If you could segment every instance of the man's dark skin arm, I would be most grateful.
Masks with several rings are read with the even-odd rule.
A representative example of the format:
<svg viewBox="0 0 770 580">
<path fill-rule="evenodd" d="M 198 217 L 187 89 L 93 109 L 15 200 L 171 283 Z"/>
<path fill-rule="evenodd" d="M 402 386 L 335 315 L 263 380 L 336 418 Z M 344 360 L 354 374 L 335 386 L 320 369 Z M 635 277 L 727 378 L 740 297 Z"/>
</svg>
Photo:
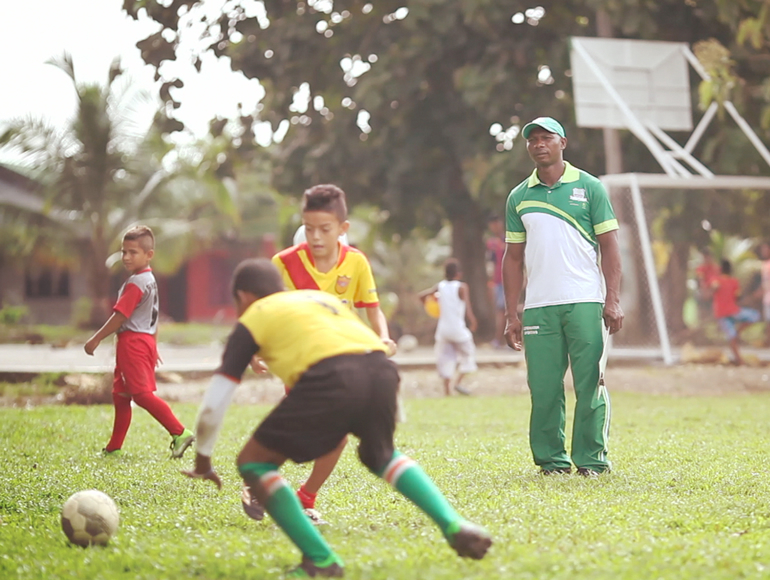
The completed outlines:
<svg viewBox="0 0 770 580">
<path fill-rule="evenodd" d="M 606 296 L 603 314 L 604 321 L 611 335 L 617 332 L 622 328 L 624 316 L 620 303 L 620 287 L 622 271 L 618 229 L 596 236 L 601 250 L 601 268 L 605 279 L 606 289 Z"/>
<path fill-rule="evenodd" d="M 524 279 L 524 255 L 525 243 L 506 243 L 502 264 L 502 273 L 505 301 L 505 327 L 504 334 L 507 344 L 515 350 L 522 350 L 522 325 L 518 315 L 518 307 Z"/>
</svg>

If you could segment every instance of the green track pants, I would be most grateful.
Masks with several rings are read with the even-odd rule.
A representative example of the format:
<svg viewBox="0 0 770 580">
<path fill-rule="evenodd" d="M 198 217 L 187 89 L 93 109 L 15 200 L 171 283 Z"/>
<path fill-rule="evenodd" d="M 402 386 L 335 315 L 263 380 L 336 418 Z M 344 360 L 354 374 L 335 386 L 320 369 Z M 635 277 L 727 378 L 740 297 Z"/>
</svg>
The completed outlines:
<svg viewBox="0 0 770 580">
<path fill-rule="evenodd" d="M 611 469 L 607 458 L 610 417 L 610 401 L 606 389 L 599 385 L 600 363 L 603 348 L 602 303 L 577 303 L 528 309 L 523 312 L 523 337 L 529 389 L 531 393 L 530 443 L 535 463 L 545 470 L 570 467 L 572 462 L 577 467 L 587 468 L 600 472 Z M 570 460 L 565 447 L 565 401 L 564 378 L 569 363 L 571 367 L 576 396 L 576 402 Z"/>
</svg>

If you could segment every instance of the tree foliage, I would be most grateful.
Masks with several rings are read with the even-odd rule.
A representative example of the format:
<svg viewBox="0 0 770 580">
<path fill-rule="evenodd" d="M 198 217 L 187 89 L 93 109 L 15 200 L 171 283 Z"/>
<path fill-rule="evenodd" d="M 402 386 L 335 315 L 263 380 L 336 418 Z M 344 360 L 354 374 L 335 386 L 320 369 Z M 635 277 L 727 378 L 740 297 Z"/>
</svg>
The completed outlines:
<svg viewBox="0 0 770 580">
<path fill-rule="evenodd" d="M 352 202 L 374 203 L 390 214 L 382 229 L 404 236 L 418 227 L 435 233 L 446 218 L 453 224 L 453 251 L 463 264 L 484 335 L 491 334 L 493 319 L 486 288 L 482 239 L 487 212 L 502 213 L 505 195 L 532 170 L 517 133 L 524 122 L 542 114 L 564 119 L 570 141 L 567 154 L 570 161 L 598 175 L 604 171 L 600 132 L 575 128 L 569 65 L 569 36 L 594 36 L 596 9 L 607 11 L 619 36 L 694 43 L 712 38 L 730 49 L 736 62 L 736 86 L 718 96 L 733 98 L 753 123 L 760 119 L 755 92 L 761 83 L 755 70 L 733 52 L 743 7 L 761 3 L 750 1 L 683 2 L 679 0 L 546 0 L 531 8 L 517 2 L 486 0 L 417 0 L 407 3 L 395 0 L 328 0 L 244 2 L 229 0 L 215 17 L 208 16 L 200 3 L 175 1 L 166 7 L 154 0 L 124 0 L 124 9 L 136 18 L 142 8 L 165 29 L 139 43 L 146 61 L 162 69 L 163 60 L 176 58 L 187 30 L 201 30 L 200 49 L 230 60 L 233 70 L 260 81 L 267 90 L 258 114 L 276 129 L 288 122 L 291 127 L 277 151 L 273 181 L 280 190 L 299 192 L 313 183 L 330 180 L 343 186 Z M 755 174 L 762 171 L 761 161 L 742 140 L 737 128 L 721 124 L 707 135 L 700 155 L 718 171 Z M 629 135 L 622 137 L 627 168 L 638 171 L 660 171 L 649 153 Z M 690 232 L 700 220 L 689 219 Z"/>
</svg>

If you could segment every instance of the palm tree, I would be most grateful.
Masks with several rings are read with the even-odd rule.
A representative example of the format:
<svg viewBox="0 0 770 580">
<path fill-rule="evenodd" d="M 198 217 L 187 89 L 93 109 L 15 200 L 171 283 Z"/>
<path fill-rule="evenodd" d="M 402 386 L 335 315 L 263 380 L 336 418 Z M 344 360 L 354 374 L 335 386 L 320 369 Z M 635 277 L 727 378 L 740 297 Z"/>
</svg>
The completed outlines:
<svg viewBox="0 0 770 580">
<path fill-rule="evenodd" d="M 136 101 L 147 96 L 133 92 L 116 82 L 123 73 L 118 58 L 112 62 L 106 85 L 78 83 L 71 55 L 48 61 L 71 78 L 77 95 L 77 107 L 73 120 L 61 131 L 35 118 L 12 121 L 0 137 L 0 147 L 18 154 L 41 187 L 42 197 L 22 200 L 0 197 L 0 209 L 5 215 L 26 216 L 31 223 L 44 224 L 45 239 L 37 243 L 61 245 L 77 258 L 87 279 L 92 306 L 90 323 L 96 325 L 103 321 L 107 313 L 110 273 L 106 262 L 122 231 L 139 217 L 171 176 L 162 167 L 162 158 L 169 149 L 158 149 L 159 140 L 153 129 L 143 135 L 132 128 L 130 114 Z"/>
</svg>

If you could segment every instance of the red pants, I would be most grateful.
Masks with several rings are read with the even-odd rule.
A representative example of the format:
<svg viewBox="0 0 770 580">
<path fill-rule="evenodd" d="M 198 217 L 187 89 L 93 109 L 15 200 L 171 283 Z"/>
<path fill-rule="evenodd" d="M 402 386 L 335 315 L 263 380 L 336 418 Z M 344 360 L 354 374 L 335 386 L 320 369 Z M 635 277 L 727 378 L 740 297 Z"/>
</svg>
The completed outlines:
<svg viewBox="0 0 770 580">
<path fill-rule="evenodd" d="M 132 395 L 156 391 L 155 370 L 157 359 L 157 349 L 155 337 L 149 334 L 124 331 L 118 335 L 118 341 L 116 351 L 116 364 L 113 385 L 113 393 L 119 393 Z"/>
</svg>

